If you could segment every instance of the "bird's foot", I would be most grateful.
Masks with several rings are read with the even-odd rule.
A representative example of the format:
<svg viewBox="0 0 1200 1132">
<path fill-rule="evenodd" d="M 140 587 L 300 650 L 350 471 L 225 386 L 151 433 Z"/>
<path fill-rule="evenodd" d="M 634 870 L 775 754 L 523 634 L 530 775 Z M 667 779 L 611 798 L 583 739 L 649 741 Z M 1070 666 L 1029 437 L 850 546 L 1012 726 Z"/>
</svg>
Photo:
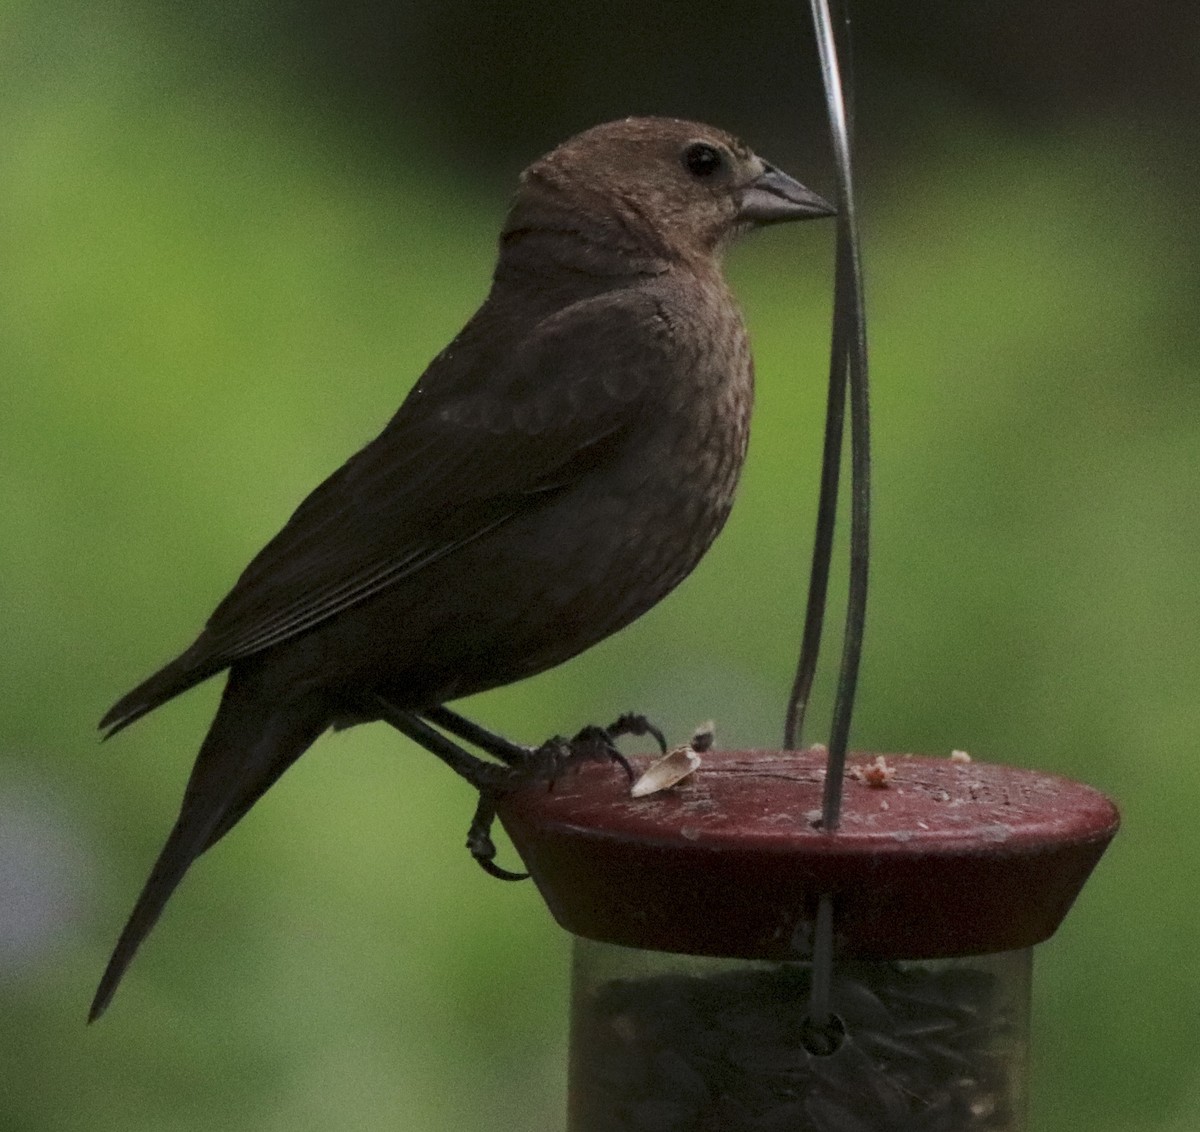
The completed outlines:
<svg viewBox="0 0 1200 1132">
<path fill-rule="evenodd" d="M 636 777 L 628 761 L 616 745 L 616 740 L 627 735 L 641 736 L 651 735 L 665 754 L 666 744 L 662 731 L 643 715 L 627 712 L 606 727 L 590 725 L 584 727 L 569 740 L 559 736 L 553 737 L 531 752 L 524 772 L 531 778 L 546 780 L 553 789 L 554 782 L 568 770 L 588 761 L 606 759 L 619 765 L 631 782 Z"/>
<path fill-rule="evenodd" d="M 514 872 L 496 864 L 497 849 L 491 835 L 498 803 L 506 795 L 534 781 L 545 781 L 552 790 L 555 782 L 569 769 L 576 768 L 587 760 L 606 759 L 617 763 L 632 783 L 636 776 L 628 761 L 616 746 L 616 739 L 628 735 L 652 735 L 662 751 L 666 752 L 666 742 L 661 730 L 642 715 L 626 713 L 606 727 L 587 725 L 569 740 L 556 735 L 536 748 L 529 749 L 519 764 L 500 771 L 493 782 L 479 785 L 479 800 L 467 836 L 467 848 L 480 867 L 491 876 L 508 881 L 525 880 L 529 874 Z"/>
<path fill-rule="evenodd" d="M 652 735 L 664 753 L 667 747 L 662 731 L 641 714 L 625 713 L 605 728 L 589 725 L 569 740 L 557 736 L 534 748 L 519 746 L 483 728 L 441 705 L 417 712 L 398 707 L 382 695 L 372 696 L 366 707 L 372 717 L 382 719 L 438 757 L 479 792 L 479 800 L 467 834 L 467 849 L 487 874 L 506 880 L 524 879 L 528 874 L 513 872 L 495 864 L 497 850 L 490 834 L 501 799 L 533 781 L 547 781 L 550 787 L 568 768 L 598 757 L 614 761 L 622 767 L 631 782 L 636 778 L 627 760 L 616 747 L 616 740 L 626 735 Z M 501 761 L 494 762 L 474 756 L 429 724 L 433 724 Z"/>
</svg>

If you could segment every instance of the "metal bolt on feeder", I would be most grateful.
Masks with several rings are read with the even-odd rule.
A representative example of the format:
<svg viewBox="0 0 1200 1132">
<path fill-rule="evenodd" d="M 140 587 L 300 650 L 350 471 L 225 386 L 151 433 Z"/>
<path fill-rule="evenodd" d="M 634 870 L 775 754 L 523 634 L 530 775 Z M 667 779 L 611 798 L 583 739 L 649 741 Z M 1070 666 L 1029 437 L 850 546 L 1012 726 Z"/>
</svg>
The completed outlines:
<svg viewBox="0 0 1200 1132">
<path fill-rule="evenodd" d="M 662 793 L 638 798 L 606 767 L 586 766 L 553 787 L 532 786 L 504 802 L 499 814 L 555 918 L 574 938 L 568 1132 L 679 1132 L 773 1130 L 792 1132 L 1023 1132 L 1026 1122 L 1032 947 L 1054 933 L 1117 829 L 1118 811 L 1099 791 L 1055 776 L 958 759 L 903 756 L 852 757 L 837 834 L 819 828 L 825 752 L 707 752 L 697 771 Z M 821 904 L 832 909 L 831 953 L 820 958 Z M 814 990 L 826 996 L 827 1007 L 814 1010 Z"/>
</svg>

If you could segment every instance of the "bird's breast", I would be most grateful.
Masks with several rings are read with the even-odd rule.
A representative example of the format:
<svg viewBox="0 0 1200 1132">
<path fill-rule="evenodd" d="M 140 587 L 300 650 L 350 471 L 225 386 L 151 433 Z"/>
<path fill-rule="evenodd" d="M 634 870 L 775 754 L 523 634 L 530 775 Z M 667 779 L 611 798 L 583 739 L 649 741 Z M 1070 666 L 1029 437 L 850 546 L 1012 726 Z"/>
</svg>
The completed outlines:
<svg viewBox="0 0 1200 1132">
<path fill-rule="evenodd" d="M 555 504 L 555 561 L 545 563 L 544 579 L 555 585 L 551 605 L 565 610 L 580 606 L 606 610 L 594 623 L 597 640 L 639 616 L 669 592 L 690 573 L 721 530 L 729 514 L 747 448 L 753 397 L 753 369 L 747 338 L 738 312 L 731 300 L 727 303 L 698 301 L 688 313 L 687 325 L 676 329 L 677 356 L 670 368 L 670 385 L 646 407 L 613 461 L 593 475 L 585 476 Z"/>
</svg>

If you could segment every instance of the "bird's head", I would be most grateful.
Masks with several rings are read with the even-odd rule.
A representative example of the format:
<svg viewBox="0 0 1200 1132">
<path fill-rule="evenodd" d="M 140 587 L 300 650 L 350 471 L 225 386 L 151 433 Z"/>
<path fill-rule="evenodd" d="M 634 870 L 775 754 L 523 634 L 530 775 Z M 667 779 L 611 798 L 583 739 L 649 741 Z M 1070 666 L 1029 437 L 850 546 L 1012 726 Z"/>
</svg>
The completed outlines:
<svg viewBox="0 0 1200 1132">
<path fill-rule="evenodd" d="M 739 234 L 761 225 L 831 215 L 834 210 L 822 198 L 763 160 L 738 139 L 711 126 L 669 118 L 630 118 L 597 126 L 569 139 L 526 169 L 503 232 L 505 242 L 532 232 L 554 232 L 590 244 L 602 244 L 631 256 L 673 260 L 715 256 Z"/>
</svg>

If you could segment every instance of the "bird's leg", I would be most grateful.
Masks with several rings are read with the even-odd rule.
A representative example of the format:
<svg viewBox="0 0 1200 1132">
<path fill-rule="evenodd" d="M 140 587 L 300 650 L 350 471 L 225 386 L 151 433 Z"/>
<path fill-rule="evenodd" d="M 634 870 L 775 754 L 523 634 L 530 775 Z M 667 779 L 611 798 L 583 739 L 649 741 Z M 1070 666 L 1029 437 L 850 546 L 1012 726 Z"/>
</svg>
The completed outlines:
<svg viewBox="0 0 1200 1132">
<path fill-rule="evenodd" d="M 511 767 L 519 767 L 528 761 L 531 750 L 484 728 L 444 706 L 423 710 L 418 714 L 466 742 L 494 756 Z"/>
<path fill-rule="evenodd" d="M 433 728 L 414 712 L 398 708 L 383 696 L 372 696 L 372 708 L 381 720 L 392 726 L 437 757 L 478 790 L 497 787 L 507 774 L 507 769 L 474 756 Z"/>
<path fill-rule="evenodd" d="M 499 879 L 514 881 L 526 878 L 528 874 L 513 872 L 495 864 L 496 848 L 490 833 L 495 817 L 496 801 L 501 794 L 519 784 L 524 777 L 510 767 L 497 765 L 475 757 L 436 730 L 415 713 L 398 708 L 382 696 L 375 695 L 373 707 L 381 719 L 439 758 L 479 791 L 479 799 L 468 832 L 466 845 L 475 861 L 490 875 Z M 455 735 L 474 743 L 479 735 L 490 736 L 487 732 L 452 712 L 436 709 L 422 714 L 441 720 L 448 716 L 456 723 Z M 528 752 L 514 744 L 506 744 L 524 757 Z M 459 723 L 468 734 L 460 734 L 457 727 Z M 481 749 L 489 750 L 489 746 L 479 743 Z"/>
</svg>

